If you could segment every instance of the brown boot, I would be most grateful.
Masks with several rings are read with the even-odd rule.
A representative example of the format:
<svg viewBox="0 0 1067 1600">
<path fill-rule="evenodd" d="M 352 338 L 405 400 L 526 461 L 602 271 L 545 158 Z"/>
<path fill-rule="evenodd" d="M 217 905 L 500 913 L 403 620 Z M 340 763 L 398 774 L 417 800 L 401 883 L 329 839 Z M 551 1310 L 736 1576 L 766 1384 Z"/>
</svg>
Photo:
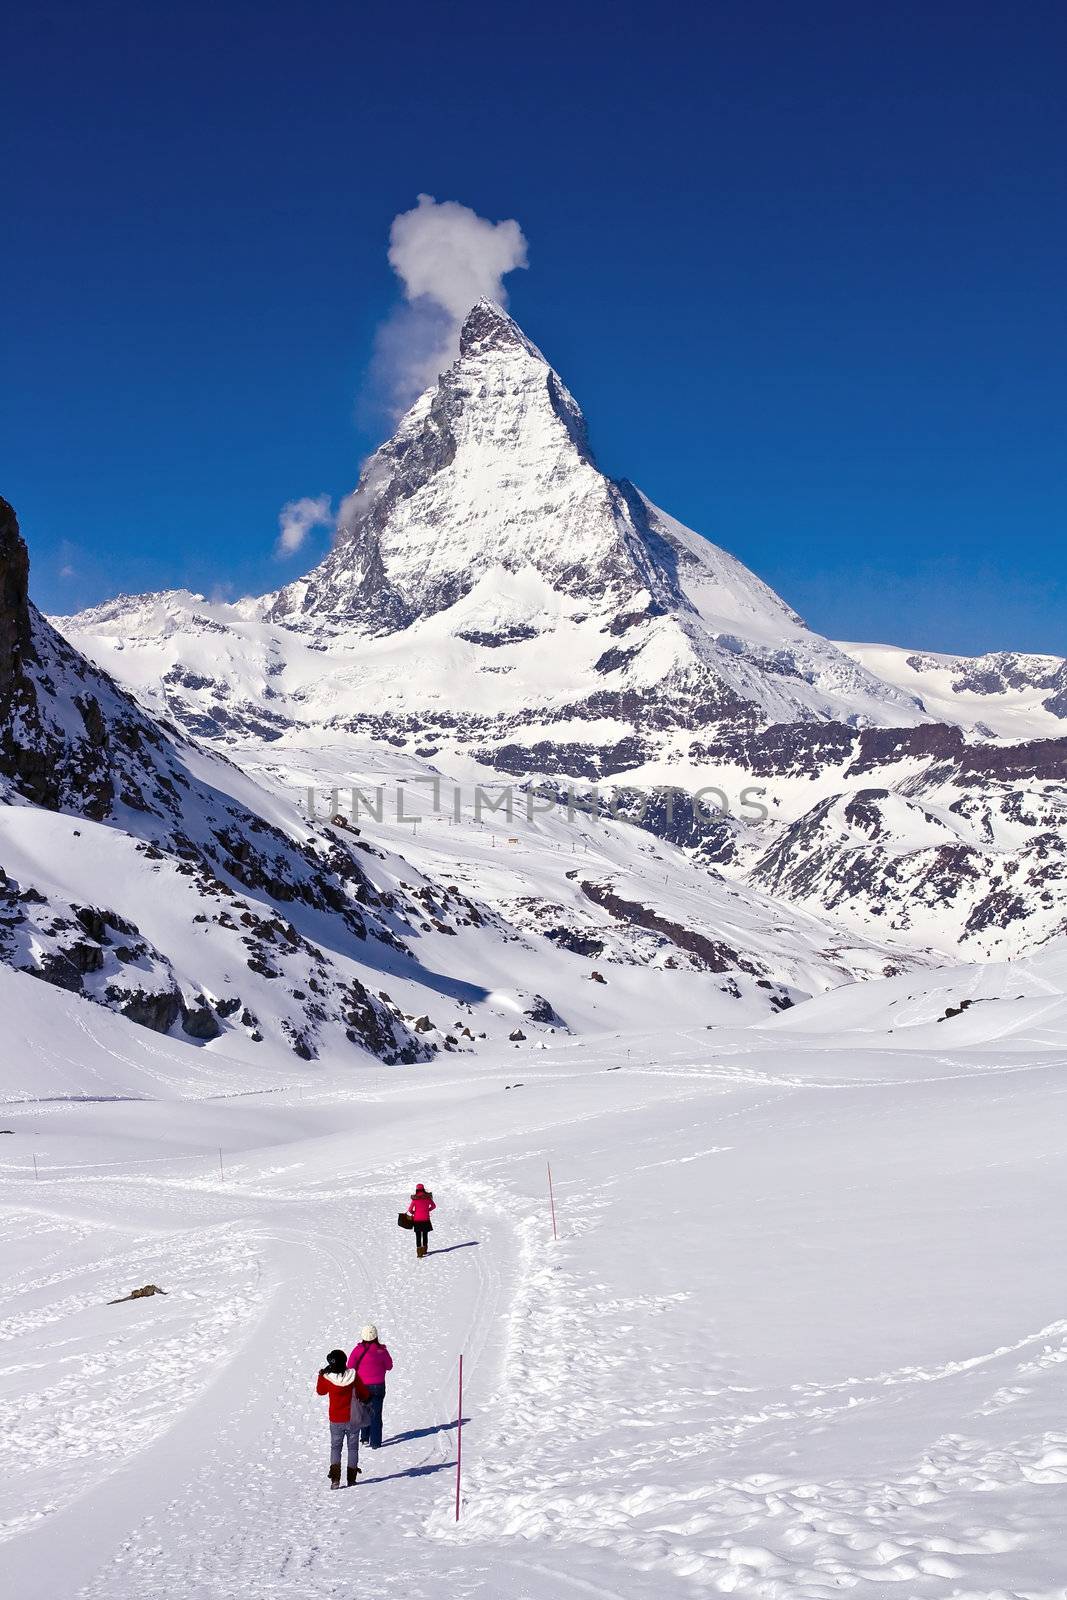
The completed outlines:
<svg viewBox="0 0 1067 1600">
<path fill-rule="evenodd" d="M 347 1471 L 347 1486 L 352 1487 L 356 1485 L 357 1481 L 357 1477 L 361 1469 L 357 1467 L 348 1466 Z"/>
<path fill-rule="evenodd" d="M 341 1463 L 330 1464 L 328 1475 L 331 1489 L 336 1491 L 340 1486 Z"/>
</svg>

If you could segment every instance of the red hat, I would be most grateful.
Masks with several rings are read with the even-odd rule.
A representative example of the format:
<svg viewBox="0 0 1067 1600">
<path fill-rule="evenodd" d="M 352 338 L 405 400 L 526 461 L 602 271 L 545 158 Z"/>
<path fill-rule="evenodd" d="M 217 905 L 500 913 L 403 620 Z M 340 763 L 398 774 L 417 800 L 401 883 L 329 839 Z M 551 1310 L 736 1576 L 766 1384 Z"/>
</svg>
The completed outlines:
<svg viewBox="0 0 1067 1600">
<path fill-rule="evenodd" d="M 425 1192 L 424 1185 L 420 1183 L 416 1185 L 416 1193 Z"/>
</svg>

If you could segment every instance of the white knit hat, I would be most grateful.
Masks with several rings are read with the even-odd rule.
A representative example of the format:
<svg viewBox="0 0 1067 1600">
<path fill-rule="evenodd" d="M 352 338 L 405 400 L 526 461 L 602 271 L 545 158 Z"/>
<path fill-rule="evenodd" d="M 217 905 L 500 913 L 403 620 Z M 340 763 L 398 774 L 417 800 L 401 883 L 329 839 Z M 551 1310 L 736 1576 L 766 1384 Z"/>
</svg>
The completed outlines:
<svg viewBox="0 0 1067 1600">
<path fill-rule="evenodd" d="M 374 1342 L 378 1340 L 378 1329 L 372 1324 L 365 1325 L 361 1332 L 361 1338 L 363 1342 Z"/>
</svg>

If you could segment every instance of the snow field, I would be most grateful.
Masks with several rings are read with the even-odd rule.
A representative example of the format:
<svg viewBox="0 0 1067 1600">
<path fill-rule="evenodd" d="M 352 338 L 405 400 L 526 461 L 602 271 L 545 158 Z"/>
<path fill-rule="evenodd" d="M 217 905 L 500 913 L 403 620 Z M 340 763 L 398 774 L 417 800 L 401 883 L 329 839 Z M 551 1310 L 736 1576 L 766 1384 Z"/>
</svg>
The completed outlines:
<svg viewBox="0 0 1067 1600">
<path fill-rule="evenodd" d="M 955 1594 L 938 1580 L 1021 1570 L 995 1558 L 1018 1551 L 1024 1535 L 978 1513 L 986 1493 L 1000 1512 L 1028 1482 L 1067 1483 L 1065 1433 L 1050 1427 L 1059 1365 L 1067 1356 L 1067 1321 L 1042 1322 L 1055 1295 L 1027 1304 L 1028 1265 L 1017 1266 L 1019 1215 L 1011 1215 L 975 1248 L 970 1229 L 982 1206 L 975 1148 L 965 1133 L 943 1184 L 914 1199 L 906 1179 L 920 1177 L 931 1152 L 925 1145 L 904 1169 L 892 1153 L 925 1092 L 918 1085 L 889 1121 L 880 1149 L 856 1148 L 852 1135 L 893 1093 L 880 1085 L 858 1094 L 825 1088 L 826 1111 L 814 1122 L 808 1094 L 730 1094 L 722 1111 L 723 1145 L 694 1159 L 639 1157 L 680 1146 L 702 1121 L 690 1095 L 674 1110 L 657 1107 L 653 1131 L 618 1146 L 572 1151 L 587 1177 L 570 1180 L 566 1141 L 556 1157 L 557 1191 L 568 1238 L 558 1252 L 535 1251 L 513 1328 L 500 1433 L 475 1469 L 468 1513 L 457 1530 L 440 1507 L 431 1525 L 440 1537 L 549 1541 L 601 1552 L 601 1573 L 620 1562 L 669 1586 L 691 1578 L 714 1590 L 773 1596 L 894 1593 L 907 1580 L 914 1595 Z M 982 1304 L 989 1279 L 1003 1284 L 1025 1331 L 1003 1344 L 1004 1308 Z M 973 1110 L 947 1089 L 943 1129 L 962 1115 L 988 1129 L 985 1095 Z M 1005 1151 L 1025 1190 L 1003 1203 L 1026 1213 L 1025 1150 Z M 1059 1571 L 1055 1535 L 1044 1551 L 1046 1582 Z M 971 1343 L 956 1357 L 960 1325 L 972 1328 Z M 1016 1111 L 1027 1136 L 1037 1108 Z M 693 1189 L 706 1197 L 693 1215 Z M 1034 1254 L 1058 1247 L 1045 1237 Z"/>
<path fill-rule="evenodd" d="M 163 1237 L 138 1237 L 100 1217 L 90 1223 L 6 1205 L 2 1212 L 7 1267 L 0 1310 L 4 1426 L 0 1434 L 0 1468 L 7 1491 L 0 1539 L 7 1539 L 59 1513 L 94 1483 L 160 1442 L 180 1410 L 209 1380 L 222 1350 L 238 1341 L 261 1301 L 256 1262 L 246 1232 L 223 1226 L 177 1230 Z M 106 1303 L 145 1283 L 163 1281 L 167 1296 L 113 1307 Z"/>
<path fill-rule="evenodd" d="M 16 1470 L 3 1476 L 1 1570 L 21 1598 L 313 1600 L 361 1594 L 417 1600 L 513 1594 L 532 1600 L 732 1593 L 763 1599 L 1063 1600 L 1067 1443 L 1062 1404 L 1067 1318 L 1058 1271 L 1067 1247 L 1063 1045 L 1000 1029 L 996 999 L 954 1020 L 986 1014 L 991 1038 L 952 1045 L 952 1020 L 883 1032 L 831 994 L 825 1034 L 790 1027 L 790 1012 L 763 1029 L 678 1030 L 389 1071 L 332 1072 L 221 1098 L 181 1072 L 204 1053 L 166 1040 L 173 1100 L 8 1105 L 0 1195 L 17 1269 L 3 1306 L 4 1392 Z M 358 1489 L 327 1493 L 325 1405 L 311 1391 L 325 1352 L 373 1318 L 394 1353 L 382 1453 L 364 1452 Z M 394 1216 L 417 1178 L 436 1190 L 434 1254 L 421 1263 Z M 886 986 L 885 1007 L 924 1016 L 919 989 L 930 980 L 937 1016 L 945 975 L 909 975 Z M 461 1350 L 466 1379 L 463 1520 L 454 1522 L 455 1382 Z M 1049 962 L 1012 974 L 1031 993 L 1056 991 Z M 169 1296 L 107 1308 L 102 1302 L 150 1280 Z M 552 1244 L 544 1165 L 552 1159 L 562 1238 Z M 189 1151 L 223 1147 L 226 1177 Z M 38 1183 L 25 1164 L 30 1145 L 44 1156 Z M 987 990 L 1018 993 L 990 971 Z M 107 1078 L 98 1038 L 94 1081 Z M 142 1381 L 160 1351 L 158 1382 Z"/>
</svg>

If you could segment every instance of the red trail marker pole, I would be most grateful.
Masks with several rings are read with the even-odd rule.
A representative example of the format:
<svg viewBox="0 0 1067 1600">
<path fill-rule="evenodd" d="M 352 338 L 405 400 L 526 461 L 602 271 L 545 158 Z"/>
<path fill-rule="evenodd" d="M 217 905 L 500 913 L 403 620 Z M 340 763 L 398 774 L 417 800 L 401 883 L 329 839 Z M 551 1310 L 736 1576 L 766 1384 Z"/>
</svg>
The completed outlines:
<svg viewBox="0 0 1067 1600">
<path fill-rule="evenodd" d="M 463 1401 L 463 1358 L 462 1353 L 459 1358 L 459 1396 L 457 1418 L 457 1459 L 455 1521 L 460 1521 L 461 1495 Z"/>
<path fill-rule="evenodd" d="M 556 1216 L 554 1201 L 554 1195 L 551 1168 L 550 1162 L 548 1165 L 548 1182 L 552 1222 L 553 1236 L 554 1240 L 558 1240 Z"/>
</svg>

